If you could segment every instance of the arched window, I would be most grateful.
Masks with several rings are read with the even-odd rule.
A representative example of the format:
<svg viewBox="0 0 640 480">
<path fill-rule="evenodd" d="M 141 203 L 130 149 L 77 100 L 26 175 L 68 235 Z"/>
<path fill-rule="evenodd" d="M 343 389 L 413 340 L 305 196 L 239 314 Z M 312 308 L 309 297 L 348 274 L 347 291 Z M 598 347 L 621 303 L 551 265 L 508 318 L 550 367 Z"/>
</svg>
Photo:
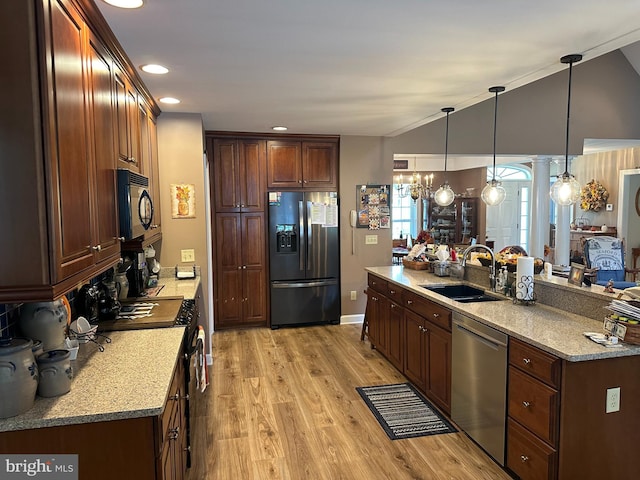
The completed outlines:
<svg viewBox="0 0 640 480">
<path fill-rule="evenodd" d="M 529 169 L 525 167 L 517 165 L 506 165 L 502 166 L 498 165 L 496 168 L 496 173 L 495 178 L 502 181 L 519 180 L 531 180 L 531 173 Z M 487 181 L 492 180 L 493 176 L 493 169 L 490 165 L 487 169 Z"/>
</svg>

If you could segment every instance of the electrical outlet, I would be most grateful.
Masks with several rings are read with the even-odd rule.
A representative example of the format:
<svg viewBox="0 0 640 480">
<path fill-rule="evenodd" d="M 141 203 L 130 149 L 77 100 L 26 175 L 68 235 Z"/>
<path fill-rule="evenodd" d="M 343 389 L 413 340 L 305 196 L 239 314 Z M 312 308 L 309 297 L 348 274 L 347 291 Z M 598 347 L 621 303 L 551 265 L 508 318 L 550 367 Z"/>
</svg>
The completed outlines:
<svg viewBox="0 0 640 480">
<path fill-rule="evenodd" d="M 606 204 L 606 211 L 613 211 L 614 207 L 614 205 L 612 204 Z"/>
<path fill-rule="evenodd" d="M 195 262 L 195 253 L 194 249 L 184 249 L 182 250 L 181 251 L 181 261 L 184 262 Z"/>
<path fill-rule="evenodd" d="M 378 235 L 366 235 L 365 238 L 365 244 L 368 245 L 373 245 L 378 244 Z"/>
<path fill-rule="evenodd" d="M 353 302 L 354 301 L 357 299 L 357 295 L 356 291 L 350 291 L 350 298 Z"/>
<path fill-rule="evenodd" d="M 620 410 L 620 401 L 621 387 L 616 387 L 607 389 L 606 400 L 606 413 L 611 413 L 616 412 Z"/>
</svg>

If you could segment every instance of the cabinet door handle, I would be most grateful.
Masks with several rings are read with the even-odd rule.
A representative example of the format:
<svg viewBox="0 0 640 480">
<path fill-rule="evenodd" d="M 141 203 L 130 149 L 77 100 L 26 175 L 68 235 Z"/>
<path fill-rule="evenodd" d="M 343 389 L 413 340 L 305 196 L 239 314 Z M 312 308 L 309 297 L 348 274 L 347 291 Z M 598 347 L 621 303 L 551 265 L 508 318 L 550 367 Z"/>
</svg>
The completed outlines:
<svg viewBox="0 0 640 480">
<path fill-rule="evenodd" d="M 391 295 L 395 295 L 396 291 L 394 290 L 389 290 L 389 292 Z"/>
<path fill-rule="evenodd" d="M 523 362 L 525 365 L 529 365 L 531 363 L 531 359 L 527 358 L 523 358 Z"/>
<path fill-rule="evenodd" d="M 299 182 L 297 183 L 302 184 L 302 181 L 300 180 L 297 181 Z"/>
<path fill-rule="evenodd" d="M 237 269 L 240 270 L 242 269 L 242 266 L 238 266 Z"/>
<path fill-rule="evenodd" d="M 236 204 L 235 206 L 236 208 L 240 208 L 240 204 Z"/>
<path fill-rule="evenodd" d="M 412 300 L 408 300 L 406 301 L 407 305 L 412 305 L 413 303 L 413 301 Z"/>
<path fill-rule="evenodd" d="M 101 245 L 97 245 L 92 247 L 93 250 L 99 252 L 101 251 Z"/>
<path fill-rule="evenodd" d="M 305 179 L 303 183 L 307 184 L 309 182 L 306 180 Z"/>
<path fill-rule="evenodd" d="M 523 463 L 527 462 L 530 459 L 527 456 L 523 455 L 522 454 L 520 458 Z"/>
<path fill-rule="evenodd" d="M 171 399 L 169 400 L 178 401 L 179 399 L 179 394 L 177 393 L 175 394 L 169 398 Z"/>
<path fill-rule="evenodd" d="M 241 204 L 240 207 L 244 208 L 247 206 L 245 204 Z"/>
<path fill-rule="evenodd" d="M 391 306 L 389 306 L 393 309 L 397 307 L 396 306 L 395 304 L 391 304 Z"/>
<path fill-rule="evenodd" d="M 155 229 L 159 228 L 159 225 L 157 224 L 152 224 L 151 226 L 150 224 L 150 229 Z"/>
<path fill-rule="evenodd" d="M 247 267 L 248 266 L 244 265 L 243 264 L 242 269 L 246 269 Z"/>
<path fill-rule="evenodd" d="M 124 242 L 126 240 L 125 237 L 115 237 L 115 239 L 121 241 L 119 242 Z"/>
<path fill-rule="evenodd" d="M 433 313 L 432 316 L 437 319 L 438 318 L 440 317 L 440 314 L 436 313 Z"/>
<path fill-rule="evenodd" d="M 525 408 L 526 408 L 530 407 L 531 403 L 527 401 L 523 401 L 522 403 L 524 407 Z"/>
<path fill-rule="evenodd" d="M 418 328 L 421 332 L 424 331 L 424 327 L 423 327 L 420 325 L 418 325 Z"/>
<path fill-rule="evenodd" d="M 169 430 L 169 438 L 172 440 L 176 440 L 179 436 L 179 432 L 180 428 L 178 427 L 174 428 Z"/>
</svg>

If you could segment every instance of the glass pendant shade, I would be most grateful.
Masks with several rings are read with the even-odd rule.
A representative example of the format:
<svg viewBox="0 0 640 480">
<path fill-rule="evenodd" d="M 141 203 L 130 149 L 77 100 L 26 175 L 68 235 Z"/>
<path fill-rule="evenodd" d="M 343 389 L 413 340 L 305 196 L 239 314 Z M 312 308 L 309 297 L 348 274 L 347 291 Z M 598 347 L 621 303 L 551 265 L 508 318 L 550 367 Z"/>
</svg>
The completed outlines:
<svg viewBox="0 0 640 480">
<path fill-rule="evenodd" d="M 559 176 L 557 180 L 552 186 L 550 190 L 550 196 L 557 205 L 566 206 L 574 204 L 580 197 L 581 186 L 574 176 L 566 172 Z"/>
<path fill-rule="evenodd" d="M 493 179 L 486 184 L 481 193 L 481 197 L 484 203 L 489 206 L 496 206 L 501 204 L 505 200 L 506 196 L 506 192 L 499 181 Z"/>
<path fill-rule="evenodd" d="M 572 73 L 572 65 L 582 60 L 582 55 L 578 54 L 571 54 L 561 57 L 561 63 L 569 65 L 568 93 L 567 108 L 565 155 L 565 172 L 561 175 L 559 175 L 556 181 L 552 186 L 550 190 L 550 196 L 557 205 L 566 206 L 572 205 L 578 201 L 581 189 L 580 185 L 573 175 L 569 174 L 569 138 L 571 95 Z"/>
<path fill-rule="evenodd" d="M 447 206 L 453 203 L 455 196 L 454 192 L 449 185 L 448 182 L 446 182 L 435 192 L 434 197 L 435 202 L 440 206 Z"/>
</svg>

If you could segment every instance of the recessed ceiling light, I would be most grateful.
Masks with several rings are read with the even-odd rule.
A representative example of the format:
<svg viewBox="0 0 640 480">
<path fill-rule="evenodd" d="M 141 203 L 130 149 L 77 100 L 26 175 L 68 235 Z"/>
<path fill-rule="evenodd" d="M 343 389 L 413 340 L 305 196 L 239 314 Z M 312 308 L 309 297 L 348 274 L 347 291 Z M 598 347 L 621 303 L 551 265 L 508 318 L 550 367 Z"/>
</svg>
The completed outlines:
<svg viewBox="0 0 640 480">
<path fill-rule="evenodd" d="M 272 127 L 272 130 L 277 131 L 284 131 L 288 130 L 288 128 L 284 126 L 276 126 Z"/>
<path fill-rule="evenodd" d="M 169 104 L 176 104 L 180 103 L 180 100 L 172 97 L 163 97 L 158 100 L 162 103 Z"/>
<path fill-rule="evenodd" d="M 104 0 L 104 2 L 113 6 L 120 8 L 133 9 L 141 7 L 143 4 L 143 0 Z"/>
<path fill-rule="evenodd" d="M 146 64 L 148 65 L 143 65 L 139 68 L 145 72 L 153 74 L 164 74 L 168 73 L 169 70 L 165 67 L 161 65 L 155 64 Z"/>
</svg>

